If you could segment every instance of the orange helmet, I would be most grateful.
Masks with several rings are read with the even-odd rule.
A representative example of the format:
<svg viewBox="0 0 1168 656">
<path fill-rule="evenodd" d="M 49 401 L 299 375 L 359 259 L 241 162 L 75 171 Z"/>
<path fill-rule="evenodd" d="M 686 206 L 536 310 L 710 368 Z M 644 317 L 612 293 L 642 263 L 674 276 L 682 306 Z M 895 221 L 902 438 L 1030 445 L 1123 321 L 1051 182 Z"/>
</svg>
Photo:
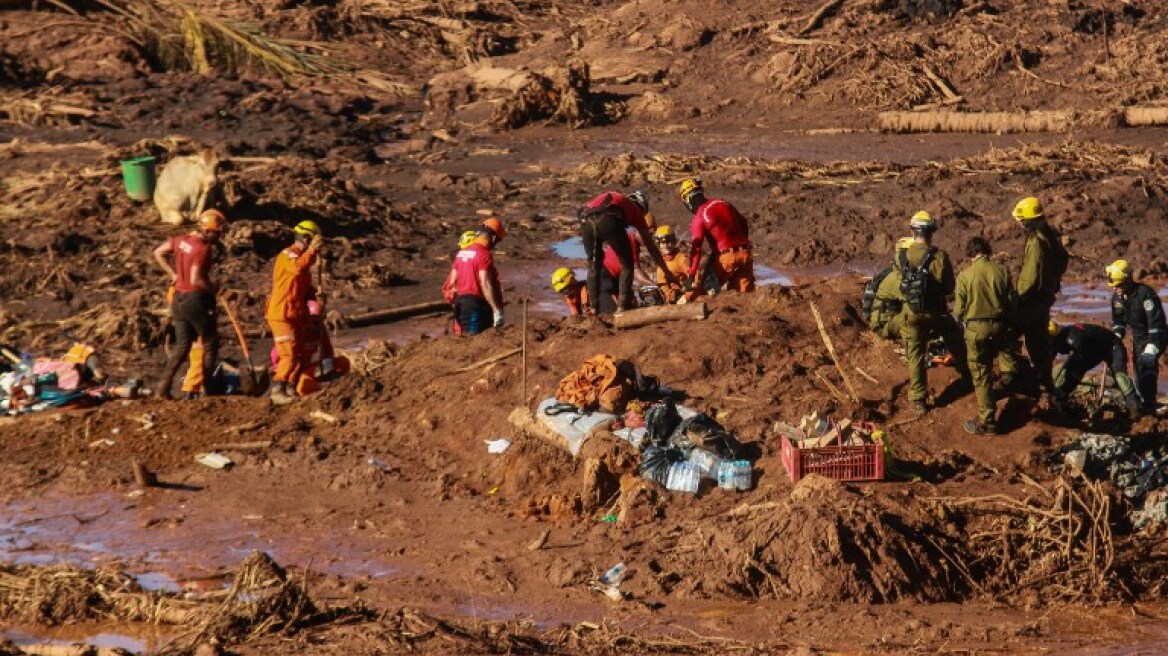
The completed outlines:
<svg viewBox="0 0 1168 656">
<path fill-rule="evenodd" d="M 506 234 L 505 227 L 499 218 L 492 216 L 484 221 L 483 226 L 494 234 L 497 241 L 503 240 Z"/>
<path fill-rule="evenodd" d="M 217 210 L 213 209 L 207 209 L 199 215 L 197 223 L 200 230 L 211 232 L 221 232 L 227 222 L 225 216 Z"/>
</svg>

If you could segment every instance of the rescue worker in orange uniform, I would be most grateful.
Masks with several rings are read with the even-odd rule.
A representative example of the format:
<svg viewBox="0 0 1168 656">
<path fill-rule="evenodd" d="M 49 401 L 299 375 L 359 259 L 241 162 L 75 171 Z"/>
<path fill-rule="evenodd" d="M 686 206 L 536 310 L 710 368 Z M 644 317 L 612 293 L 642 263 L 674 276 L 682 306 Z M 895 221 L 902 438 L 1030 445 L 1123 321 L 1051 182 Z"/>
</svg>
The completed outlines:
<svg viewBox="0 0 1168 656">
<path fill-rule="evenodd" d="M 573 271 L 565 266 L 554 271 L 551 279 L 552 289 L 563 297 L 569 309 L 570 315 L 574 317 L 593 313 L 592 309 L 588 302 L 588 292 L 585 284 L 577 280 Z"/>
<path fill-rule="evenodd" d="M 314 221 L 306 220 L 297 224 L 293 230 L 296 236 L 296 241 L 277 256 L 273 272 L 273 287 L 265 313 L 265 317 L 271 329 L 278 355 L 278 364 L 272 379 L 270 398 L 273 405 L 284 405 L 293 401 L 299 379 L 305 364 L 304 346 L 306 325 L 308 320 L 308 300 L 315 296 L 312 284 L 311 268 L 323 243 L 321 230 Z"/>
<path fill-rule="evenodd" d="M 456 317 L 462 335 L 473 335 L 481 333 L 490 327 L 500 328 L 504 325 L 503 298 L 498 273 L 494 265 L 491 249 L 505 237 L 506 231 L 501 221 L 494 216 L 486 220 L 473 243 L 459 252 L 455 258 L 448 280 L 456 293 L 454 304 Z"/>
<path fill-rule="evenodd" d="M 170 306 L 170 319 L 175 329 L 176 342 L 165 366 L 155 392 L 158 398 L 170 399 L 172 381 L 182 361 L 189 357 L 193 343 L 197 339 L 203 343 L 201 365 L 203 381 L 209 380 L 218 355 L 216 300 L 217 288 L 210 275 L 215 261 L 214 249 L 226 224 L 226 219 L 218 210 L 210 209 L 201 213 L 197 221 L 197 230 L 186 235 L 172 238 L 158 246 L 153 253 L 156 262 L 171 277 L 176 296 Z M 174 267 L 166 259 L 173 255 Z"/>
<path fill-rule="evenodd" d="M 666 265 L 665 269 L 657 268 L 656 281 L 665 297 L 667 303 L 672 304 L 677 303 L 686 293 L 688 288 L 692 287 L 688 271 L 689 265 L 688 259 L 681 254 L 678 240 L 671 226 L 667 225 L 662 225 L 655 230 L 654 239 L 662 253 Z M 678 284 L 671 284 L 667 282 L 665 274 L 666 269 L 677 278 Z M 695 297 L 705 292 L 699 287 L 690 291 L 691 297 Z"/>
<path fill-rule="evenodd" d="M 754 291 L 756 283 L 753 268 L 752 251 L 747 220 L 729 203 L 720 199 L 706 199 L 700 178 L 690 178 L 682 181 L 679 191 L 683 204 L 693 213 L 690 229 L 692 241 L 688 274 L 691 280 L 696 280 L 701 261 L 703 240 L 711 245 L 712 270 L 723 290 Z"/>
</svg>

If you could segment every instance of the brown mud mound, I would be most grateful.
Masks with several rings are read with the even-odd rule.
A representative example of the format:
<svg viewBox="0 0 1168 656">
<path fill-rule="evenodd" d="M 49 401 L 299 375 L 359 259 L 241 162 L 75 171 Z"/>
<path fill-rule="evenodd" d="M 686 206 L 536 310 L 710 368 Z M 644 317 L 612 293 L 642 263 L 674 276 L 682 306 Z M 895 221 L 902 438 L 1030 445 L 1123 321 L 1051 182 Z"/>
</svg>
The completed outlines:
<svg viewBox="0 0 1168 656">
<path fill-rule="evenodd" d="M 719 522 L 698 524 L 662 552 L 661 560 L 676 570 L 699 573 L 700 584 L 706 591 L 805 601 L 856 601 L 868 603 L 887 603 L 905 600 L 938 601 L 962 598 L 969 587 L 943 554 L 957 550 L 957 538 L 944 533 L 907 495 L 866 495 L 859 489 L 813 474 L 800 481 L 786 498 L 776 501 L 743 505 L 729 512 Z"/>
</svg>

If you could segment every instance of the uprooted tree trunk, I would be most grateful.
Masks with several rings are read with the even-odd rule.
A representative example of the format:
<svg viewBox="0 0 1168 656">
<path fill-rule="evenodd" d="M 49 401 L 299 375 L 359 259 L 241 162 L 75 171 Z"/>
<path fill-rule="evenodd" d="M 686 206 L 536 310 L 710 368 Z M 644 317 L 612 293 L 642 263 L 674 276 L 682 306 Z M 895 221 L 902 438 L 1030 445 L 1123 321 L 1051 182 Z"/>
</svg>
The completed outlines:
<svg viewBox="0 0 1168 656">
<path fill-rule="evenodd" d="M 520 88 L 497 109 L 489 122 L 497 128 L 515 129 L 529 123 L 542 120 L 567 123 L 573 127 L 589 123 L 593 118 L 590 97 L 590 73 L 588 63 L 577 60 L 569 61 L 567 68 L 556 68 L 548 71 L 548 75 L 531 73 L 525 84 Z"/>
</svg>

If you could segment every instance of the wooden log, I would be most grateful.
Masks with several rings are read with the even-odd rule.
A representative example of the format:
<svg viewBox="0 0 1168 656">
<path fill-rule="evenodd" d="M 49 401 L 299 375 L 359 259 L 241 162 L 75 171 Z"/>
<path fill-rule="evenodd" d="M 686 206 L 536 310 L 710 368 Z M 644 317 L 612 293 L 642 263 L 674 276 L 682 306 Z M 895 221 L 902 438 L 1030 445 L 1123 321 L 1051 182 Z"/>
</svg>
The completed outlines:
<svg viewBox="0 0 1168 656">
<path fill-rule="evenodd" d="M 443 301 L 430 302 L 355 314 L 347 316 L 342 316 L 342 323 L 351 327 L 355 327 L 379 324 L 422 315 L 446 312 L 450 312 L 450 304 Z"/>
<path fill-rule="evenodd" d="M 704 320 L 708 315 L 708 309 L 705 303 L 698 302 L 681 305 L 672 305 L 654 306 L 630 310 L 614 315 L 612 321 L 615 328 L 628 329 L 673 320 Z"/>
<path fill-rule="evenodd" d="M 418 316 L 450 312 L 452 306 L 444 301 L 435 301 L 355 314 L 347 316 L 338 315 L 337 324 L 349 327 L 358 327 L 381 324 Z M 245 337 L 251 339 L 260 338 L 270 334 L 266 324 L 260 328 L 254 328 L 243 331 Z"/>
<path fill-rule="evenodd" d="M 1021 132 L 1063 132 L 1073 125 L 1071 112 L 1053 111 L 1015 112 L 975 112 L 933 111 L 915 112 L 891 111 L 878 114 L 879 130 L 891 132 L 957 132 L 980 133 Z"/>
<path fill-rule="evenodd" d="M 549 427 L 538 420 L 534 413 L 526 407 L 516 407 L 507 418 L 510 424 L 527 435 L 537 437 L 552 445 L 571 453 L 571 448 L 566 439 Z"/>
<path fill-rule="evenodd" d="M 1123 112 L 1123 120 L 1124 124 L 1131 127 L 1148 126 L 1164 126 L 1168 125 L 1168 107 L 1126 107 Z"/>
</svg>

